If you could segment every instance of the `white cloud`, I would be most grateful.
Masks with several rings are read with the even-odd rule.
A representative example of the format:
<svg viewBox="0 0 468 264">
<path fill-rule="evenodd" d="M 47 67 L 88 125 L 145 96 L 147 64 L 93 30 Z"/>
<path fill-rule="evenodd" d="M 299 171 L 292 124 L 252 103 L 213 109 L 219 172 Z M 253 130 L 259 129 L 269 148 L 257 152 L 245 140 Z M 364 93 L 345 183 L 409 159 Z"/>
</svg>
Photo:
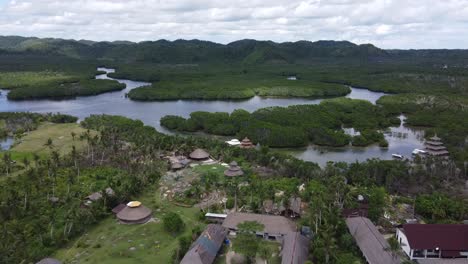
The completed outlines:
<svg viewBox="0 0 468 264">
<path fill-rule="evenodd" d="M 101 40 L 129 40 L 138 41 L 164 38 L 172 40 L 181 38 L 188 39 L 196 38 L 224 43 L 244 38 L 265 39 L 277 41 L 316 40 L 325 39 L 348 40 L 360 43 L 371 43 L 384 48 L 468 48 L 468 4 L 468 0 L 415 0 L 411 1 L 403 0 L 274 0 L 267 1 L 259 0 L 69 0 L 11 0 L 0 4 L 0 35 L 16 35 Z"/>
</svg>

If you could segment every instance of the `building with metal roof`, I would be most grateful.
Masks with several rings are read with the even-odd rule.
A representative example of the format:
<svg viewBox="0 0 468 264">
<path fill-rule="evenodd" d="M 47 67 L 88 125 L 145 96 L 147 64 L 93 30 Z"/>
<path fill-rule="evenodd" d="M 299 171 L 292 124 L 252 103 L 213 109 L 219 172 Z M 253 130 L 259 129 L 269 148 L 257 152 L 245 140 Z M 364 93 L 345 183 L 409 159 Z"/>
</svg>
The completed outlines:
<svg viewBox="0 0 468 264">
<path fill-rule="evenodd" d="M 467 264 L 468 262 L 468 225 L 460 224 L 406 224 L 397 230 L 397 238 L 400 243 L 403 250 L 409 257 L 411 259 L 442 258 L 465 258 Z"/>
<path fill-rule="evenodd" d="M 180 264 L 209 264 L 213 263 L 224 241 L 227 234 L 227 230 L 223 226 L 214 224 L 209 224 L 206 228 L 198 238 L 193 244 L 182 260 Z"/>
<path fill-rule="evenodd" d="M 292 232 L 285 235 L 283 239 L 282 246 L 281 254 L 282 260 L 281 264 L 302 264 L 306 262 L 308 257 L 309 251 L 309 244 L 310 242 L 308 238 L 302 235 L 298 232 Z"/>
<path fill-rule="evenodd" d="M 389 249 L 390 247 L 388 242 L 378 230 L 376 226 L 367 218 L 363 217 L 353 217 L 346 219 L 346 224 L 350 233 L 354 238 L 364 257 L 369 264 L 400 264 L 402 261 L 400 257 L 396 254 L 392 254 L 392 253 Z"/>
</svg>

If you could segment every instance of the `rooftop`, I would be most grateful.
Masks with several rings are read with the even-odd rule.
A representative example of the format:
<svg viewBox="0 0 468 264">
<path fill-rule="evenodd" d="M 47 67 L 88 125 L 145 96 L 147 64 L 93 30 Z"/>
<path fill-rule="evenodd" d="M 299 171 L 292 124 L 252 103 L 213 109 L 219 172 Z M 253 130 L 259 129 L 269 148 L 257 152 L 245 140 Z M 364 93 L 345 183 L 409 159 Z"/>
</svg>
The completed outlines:
<svg viewBox="0 0 468 264">
<path fill-rule="evenodd" d="M 220 225 L 210 224 L 206 228 L 198 238 L 192 245 L 190 249 L 186 254 L 182 260 L 180 264 L 211 264 L 215 259 L 218 252 L 222 245 L 227 233 L 226 229 Z"/>
<path fill-rule="evenodd" d="M 398 257 L 395 257 L 388 251 L 389 245 L 385 238 L 383 236 L 377 229 L 375 225 L 367 218 L 363 217 L 355 217 L 346 219 L 346 224 L 351 234 L 354 238 L 357 244 L 365 258 L 369 264 L 400 264 L 402 260 Z"/>
<path fill-rule="evenodd" d="M 263 232 L 271 234 L 280 234 L 285 235 L 288 233 L 296 231 L 296 226 L 293 222 L 286 218 L 282 216 L 265 215 L 248 213 L 243 213 L 235 212 L 237 213 L 232 213 L 227 216 L 222 225 L 227 228 L 237 230 L 237 225 L 246 221 L 256 221 L 264 226 L 264 230 L 258 230 L 258 232 Z"/>
<path fill-rule="evenodd" d="M 464 250 L 468 251 L 468 225 L 458 224 L 404 224 L 402 230 L 406 236 L 411 247 L 419 249 L 434 249 L 438 247 L 442 250 Z"/>
<path fill-rule="evenodd" d="M 282 256 L 282 264 L 301 264 L 306 262 L 307 260 L 309 249 L 309 239 L 302 235 L 298 232 L 292 232 L 294 233 L 289 233 L 285 236 L 283 241 Z"/>
</svg>

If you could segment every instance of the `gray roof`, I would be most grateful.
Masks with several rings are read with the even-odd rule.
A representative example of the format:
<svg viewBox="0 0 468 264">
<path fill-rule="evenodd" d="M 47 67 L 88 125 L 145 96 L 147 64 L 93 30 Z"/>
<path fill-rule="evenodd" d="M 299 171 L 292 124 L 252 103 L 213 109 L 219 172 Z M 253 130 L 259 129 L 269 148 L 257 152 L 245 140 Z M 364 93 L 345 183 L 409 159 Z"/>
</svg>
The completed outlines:
<svg viewBox="0 0 468 264">
<path fill-rule="evenodd" d="M 237 163 L 236 161 L 232 161 L 229 165 L 229 167 L 224 173 L 225 176 L 233 177 L 238 176 L 242 176 L 244 173 L 241 168 Z"/>
<path fill-rule="evenodd" d="M 302 235 L 298 232 L 289 233 L 284 237 L 282 249 L 282 264 L 304 264 L 307 260 L 309 249 L 309 239 Z"/>
<path fill-rule="evenodd" d="M 116 216 L 120 220 L 127 223 L 144 223 L 148 221 L 151 218 L 152 212 L 150 209 L 142 205 L 141 205 L 137 207 L 131 207 L 127 206 L 118 212 Z"/>
<path fill-rule="evenodd" d="M 367 218 L 363 217 L 354 217 L 352 218 L 347 218 L 346 223 L 351 235 L 353 236 L 357 244 L 365 258 L 369 264 L 399 264 L 402 262 L 400 257 L 396 256 L 393 256 L 389 250 L 389 245 L 387 241 L 383 236 L 377 229 L 375 225 Z"/>
<path fill-rule="evenodd" d="M 290 210 L 294 212 L 295 213 L 300 215 L 302 213 L 301 206 L 302 201 L 301 198 L 297 197 L 295 198 L 290 198 L 289 201 L 289 206 Z"/>
<path fill-rule="evenodd" d="M 257 230 L 258 232 L 262 232 L 272 234 L 278 234 L 285 235 L 288 233 L 296 231 L 296 226 L 293 222 L 286 218 L 282 216 L 266 215 L 246 213 L 232 213 L 227 216 L 222 225 L 227 228 L 237 230 L 237 225 L 246 221 L 256 221 L 264 226 L 264 230 Z"/>
<path fill-rule="evenodd" d="M 199 237 L 192 245 L 190 249 L 186 254 L 182 260 L 180 264 L 211 264 L 215 259 L 222 245 L 227 233 L 226 229 L 220 225 L 210 224 L 206 228 Z"/>
<path fill-rule="evenodd" d="M 200 160 L 201 159 L 205 159 L 209 158 L 209 153 L 202 149 L 196 149 L 191 153 L 190 153 L 189 157 L 192 159 Z"/>
<path fill-rule="evenodd" d="M 51 258 L 45 258 L 36 263 L 37 264 L 61 264 L 61 262 L 59 260 Z"/>
</svg>

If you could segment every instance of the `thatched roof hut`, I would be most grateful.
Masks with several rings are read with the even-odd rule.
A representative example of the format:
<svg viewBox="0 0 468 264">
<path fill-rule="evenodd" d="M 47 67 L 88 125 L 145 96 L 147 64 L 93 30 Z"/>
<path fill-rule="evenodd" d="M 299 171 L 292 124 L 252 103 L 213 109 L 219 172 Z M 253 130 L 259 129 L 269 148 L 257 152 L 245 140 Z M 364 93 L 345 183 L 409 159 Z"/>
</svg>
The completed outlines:
<svg viewBox="0 0 468 264">
<path fill-rule="evenodd" d="M 141 202 L 137 201 L 133 201 L 128 203 L 126 207 L 121 210 L 116 215 L 120 222 L 126 224 L 140 224 L 148 222 L 151 219 L 152 211 L 146 207 L 141 204 Z"/>
<path fill-rule="evenodd" d="M 36 263 L 37 264 L 60 264 L 63 263 L 59 261 L 59 260 L 51 258 L 45 258 Z"/>
<path fill-rule="evenodd" d="M 253 144 L 249 138 L 245 137 L 241 142 L 241 148 L 252 148 L 254 147 Z"/>
<path fill-rule="evenodd" d="M 241 168 L 237 163 L 236 161 L 232 161 L 229 165 L 229 167 L 228 169 L 224 171 L 224 175 L 229 177 L 242 176 L 244 173 Z"/>
<path fill-rule="evenodd" d="M 196 149 L 191 153 L 190 153 L 189 157 L 192 159 L 197 160 L 204 160 L 209 158 L 209 153 L 202 149 Z"/>
<path fill-rule="evenodd" d="M 171 163 L 171 170 L 176 171 L 174 170 L 178 170 L 184 168 L 183 164 L 182 164 L 179 162 L 173 162 L 175 163 Z"/>
</svg>

